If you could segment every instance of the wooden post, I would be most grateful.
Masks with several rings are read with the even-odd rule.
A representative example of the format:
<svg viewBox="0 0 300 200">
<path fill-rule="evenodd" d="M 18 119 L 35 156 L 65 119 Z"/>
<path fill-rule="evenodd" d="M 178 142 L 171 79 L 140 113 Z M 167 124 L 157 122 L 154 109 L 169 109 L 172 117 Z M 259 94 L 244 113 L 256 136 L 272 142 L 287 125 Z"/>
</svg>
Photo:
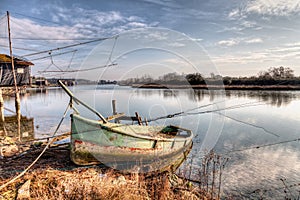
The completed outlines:
<svg viewBox="0 0 300 200">
<path fill-rule="evenodd" d="M 11 37 L 10 28 L 9 12 L 7 11 L 8 30 L 9 40 L 10 55 L 11 59 L 12 71 L 14 80 L 15 94 L 15 105 L 17 117 L 18 125 L 18 133 L 19 141 L 21 141 L 20 121 L 21 117 L 20 106 L 20 97 L 18 88 L 17 83 L 15 71 L 14 65 L 14 61 L 12 51 Z"/>
<path fill-rule="evenodd" d="M 5 136 L 7 136 L 7 132 L 5 126 L 4 122 L 5 123 L 4 108 L 4 102 L 2 94 L 2 88 L 0 88 L 0 118 L 2 125 L 3 130 L 5 134 Z"/>
<path fill-rule="evenodd" d="M 113 113 L 111 114 L 116 115 L 117 114 L 116 107 L 116 100 L 112 100 L 112 105 Z"/>
<path fill-rule="evenodd" d="M 116 106 L 116 100 L 112 100 L 112 105 L 113 113 L 111 114 L 116 115 L 117 115 Z M 115 123 L 119 123 L 119 120 L 117 119 L 115 119 Z"/>
<path fill-rule="evenodd" d="M 137 112 L 135 112 L 136 117 L 139 125 L 142 125 L 142 121 L 141 118 Z"/>
<path fill-rule="evenodd" d="M 2 88 L 0 88 L 0 118 L 1 122 L 4 122 L 4 102 L 2 94 Z"/>
<path fill-rule="evenodd" d="M 144 120 L 146 126 L 148 126 L 148 122 L 146 117 Z"/>
</svg>

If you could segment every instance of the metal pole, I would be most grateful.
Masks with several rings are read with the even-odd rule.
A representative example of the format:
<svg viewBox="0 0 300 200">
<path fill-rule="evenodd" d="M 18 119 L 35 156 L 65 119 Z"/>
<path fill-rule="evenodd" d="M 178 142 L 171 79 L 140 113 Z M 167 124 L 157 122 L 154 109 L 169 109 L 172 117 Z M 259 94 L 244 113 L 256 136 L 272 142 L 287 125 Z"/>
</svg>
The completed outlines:
<svg viewBox="0 0 300 200">
<path fill-rule="evenodd" d="M 15 71 L 14 65 L 14 61 L 12 51 L 11 37 L 10 28 L 10 24 L 9 13 L 7 10 L 8 31 L 9 39 L 10 56 L 11 58 L 12 71 L 14 80 L 15 94 L 15 105 L 17 118 L 18 124 L 18 133 L 19 141 L 21 141 L 20 121 L 21 117 L 20 106 L 20 97 L 18 88 L 17 83 Z"/>
</svg>

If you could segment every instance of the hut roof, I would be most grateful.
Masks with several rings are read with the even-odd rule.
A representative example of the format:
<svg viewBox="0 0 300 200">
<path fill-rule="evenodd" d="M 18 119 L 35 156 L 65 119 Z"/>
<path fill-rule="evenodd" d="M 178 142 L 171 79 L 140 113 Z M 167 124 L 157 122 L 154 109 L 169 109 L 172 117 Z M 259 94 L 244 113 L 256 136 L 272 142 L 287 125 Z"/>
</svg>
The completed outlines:
<svg viewBox="0 0 300 200">
<path fill-rule="evenodd" d="M 25 65 L 29 66 L 34 65 L 33 63 L 20 58 L 14 57 L 13 60 L 14 58 L 14 63 L 18 65 Z M 5 54 L 0 54 L 0 63 L 11 63 L 11 57 Z"/>
</svg>

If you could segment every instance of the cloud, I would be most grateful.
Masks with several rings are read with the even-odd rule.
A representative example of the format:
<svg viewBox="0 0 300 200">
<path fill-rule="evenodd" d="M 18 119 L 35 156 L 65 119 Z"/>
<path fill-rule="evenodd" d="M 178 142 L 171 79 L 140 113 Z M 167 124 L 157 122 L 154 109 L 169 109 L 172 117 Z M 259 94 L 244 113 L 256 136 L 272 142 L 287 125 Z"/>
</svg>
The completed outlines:
<svg viewBox="0 0 300 200">
<path fill-rule="evenodd" d="M 252 38 L 254 39 L 246 40 L 245 43 L 250 44 L 259 43 L 263 43 L 263 40 L 260 38 Z"/>
<path fill-rule="evenodd" d="M 234 54 L 226 54 L 215 56 L 216 57 L 211 56 L 212 60 L 218 65 L 229 64 L 239 64 L 260 63 L 267 62 L 269 61 L 282 63 L 282 62 L 291 60 L 292 58 L 297 63 L 300 58 L 300 46 L 295 43 L 295 46 L 291 46 L 291 44 L 287 45 L 279 46 L 275 48 L 264 49 L 258 51 L 238 52 Z M 254 38 L 252 42 L 252 40 L 246 40 L 245 42 L 251 43 L 260 42 L 260 38 Z"/>
<path fill-rule="evenodd" d="M 62 26 L 48 25 L 42 25 L 38 24 L 35 22 L 28 19 L 23 19 L 11 17 L 11 28 L 13 37 L 18 38 L 39 39 L 48 39 L 55 38 L 58 40 L 83 37 L 85 35 L 81 33 L 75 28 L 77 27 L 73 27 L 66 25 Z"/>
<path fill-rule="evenodd" d="M 265 59 L 271 59 L 274 57 L 269 57 L 269 54 L 266 52 L 243 52 L 245 53 L 233 54 L 226 54 L 218 56 L 215 57 L 211 56 L 212 61 L 218 65 L 229 64 L 246 64 L 256 62 L 264 62 Z"/>
<path fill-rule="evenodd" d="M 160 6 L 161 7 L 168 7 L 174 9 L 182 8 L 179 6 L 180 5 L 175 2 L 177 1 L 162 0 L 143 0 L 144 2 Z"/>
<path fill-rule="evenodd" d="M 185 44 L 177 42 L 172 42 L 174 43 L 170 43 L 169 46 L 174 47 L 182 47 L 187 46 Z"/>
<path fill-rule="evenodd" d="M 246 17 L 244 12 L 243 9 L 239 8 L 235 8 L 237 9 L 233 9 L 228 15 L 228 18 L 232 20 L 240 19 L 238 20 L 240 20 Z"/>
<path fill-rule="evenodd" d="M 263 40 L 260 38 L 231 38 L 227 40 L 222 40 L 217 43 L 217 45 L 221 46 L 225 46 L 229 47 L 234 46 L 241 44 L 248 44 L 263 43 Z"/>
<path fill-rule="evenodd" d="M 144 28 L 148 27 L 148 25 L 144 23 L 138 22 L 130 22 L 126 24 L 127 27 L 138 28 Z"/>
<path fill-rule="evenodd" d="M 260 14 L 265 15 L 286 16 L 288 16 L 294 14 L 298 14 L 300 11 L 300 1 L 298 0 L 256 0 L 254 1 L 249 1 L 248 5 L 246 7 L 246 11 L 248 12 Z"/>
<path fill-rule="evenodd" d="M 190 37 L 191 40 L 196 42 L 200 42 L 203 41 L 203 38 L 192 38 Z"/>
<path fill-rule="evenodd" d="M 103 11 L 92 9 L 85 9 L 81 7 L 70 6 L 70 7 L 58 6 L 54 4 L 50 6 L 51 7 L 32 10 L 32 12 L 39 13 L 47 12 L 48 20 L 41 21 L 37 18 L 29 18 L 22 16 L 11 16 L 11 28 L 13 40 L 14 54 L 22 56 L 32 53 L 25 50 L 21 50 L 17 48 L 33 49 L 37 52 L 56 48 L 85 41 L 89 38 L 93 39 L 98 38 L 114 36 L 128 30 L 140 28 L 146 28 L 159 25 L 157 21 L 149 21 L 142 16 L 137 16 L 133 14 L 128 14 L 117 10 L 107 11 Z M 72 62 L 72 68 L 78 67 L 82 60 L 93 47 L 96 43 L 91 43 L 90 45 L 78 46 L 71 48 L 71 50 L 78 50 Z M 55 63 L 62 69 L 69 64 L 70 60 L 71 54 L 53 57 Z M 45 68 L 51 64 L 50 58 L 40 60 L 35 60 L 34 62 L 38 67 L 33 68 L 33 72 L 38 71 Z M 49 55 L 47 53 L 45 54 L 27 57 L 29 60 Z M 0 38 L 0 44 L 7 45 L 7 38 Z M 163 39 L 167 36 L 155 34 L 151 37 Z M 56 53 L 62 53 L 65 50 L 62 50 Z M 40 18 L 45 18 L 42 15 Z"/>
<path fill-rule="evenodd" d="M 146 39 L 157 40 L 167 40 L 168 38 L 168 34 L 167 32 L 163 32 L 155 31 L 150 33 L 146 36 L 145 37 Z"/>
<path fill-rule="evenodd" d="M 300 0 L 251 0 L 253 1 L 248 1 L 245 5 L 234 9 L 229 12 L 228 17 L 230 19 L 242 19 L 246 18 L 248 14 L 255 14 L 271 16 L 288 16 L 292 15 L 297 14 L 300 12 Z"/>
<path fill-rule="evenodd" d="M 85 37 L 104 37 L 114 35 L 124 31 L 133 29 L 138 28 L 144 28 L 148 27 L 157 26 L 157 22 L 151 22 L 147 23 L 145 19 L 141 17 L 133 15 L 126 15 L 118 11 L 105 11 L 107 12 L 97 10 L 80 8 L 81 7 L 73 7 L 69 8 L 56 6 L 52 6 L 52 20 L 61 23 L 68 24 L 69 26 L 77 28 L 79 32 L 87 32 L 90 34 Z"/>
<path fill-rule="evenodd" d="M 232 38 L 227 40 L 222 40 L 218 42 L 218 45 L 223 46 L 228 46 L 228 47 L 237 45 L 241 42 L 240 41 L 239 39 Z"/>
<path fill-rule="evenodd" d="M 53 43 L 57 43 L 61 40 L 87 38 L 96 38 L 112 36 L 120 33 L 124 31 L 139 28 L 145 28 L 159 25 L 157 22 L 146 23 L 146 20 L 140 17 L 132 15 L 127 16 L 118 11 L 110 11 L 104 12 L 96 10 L 91 10 L 80 8 L 73 8 L 59 7 L 53 5 L 50 9 L 51 20 L 55 23 L 45 23 L 41 24 L 28 18 L 21 18 L 11 17 L 11 25 L 12 33 L 15 38 L 44 39 L 57 39 L 57 41 L 53 40 Z M 34 12 L 39 12 L 35 8 Z"/>
</svg>

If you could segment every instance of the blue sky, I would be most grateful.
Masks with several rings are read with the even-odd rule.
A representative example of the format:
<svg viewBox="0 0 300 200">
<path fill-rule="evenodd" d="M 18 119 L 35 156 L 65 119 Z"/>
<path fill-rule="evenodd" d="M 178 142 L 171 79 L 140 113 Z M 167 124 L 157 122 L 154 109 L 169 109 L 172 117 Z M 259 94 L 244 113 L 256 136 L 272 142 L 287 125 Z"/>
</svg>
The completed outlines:
<svg viewBox="0 0 300 200">
<path fill-rule="evenodd" d="M 78 0 L 68 1 L 46 1 L 30 0 L 26 1 L 0 0 L 0 16 L 5 17 L 6 11 L 10 11 L 14 51 L 15 55 L 25 55 L 36 51 L 40 51 L 103 37 L 108 37 L 138 28 L 146 29 L 152 27 L 173 30 L 183 37 L 187 37 L 197 43 L 210 60 L 221 75 L 242 76 L 256 75 L 259 71 L 266 70 L 270 67 L 285 66 L 294 69 L 296 75 L 300 75 L 300 0 L 229 0 L 225 1 L 215 0 L 206 1 L 198 0 L 138 0 L 82 1 Z M 64 50 L 75 51 L 54 58 L 51 65 L 51 58 L 34 61 L 33 74 L 45 69 L 70 68 L 75 69 L 83 63 L 89 53 L 99 42 Z M 8 53 L 7 44 L 6 18 L 1 18 L 0 23 L 0 53 Z M 185 44 L 174 42 L 173 47 L 180 47 Z M 34 57 L 26 57 L 30 60 L 48 55 L 41 55 Z M 136 59 L 142 59 L 140 54 Z M 195 50 L 191 46 L 190 50 Z M 172 56 L 167 59 L 172 60 Z"/>
</svg>

